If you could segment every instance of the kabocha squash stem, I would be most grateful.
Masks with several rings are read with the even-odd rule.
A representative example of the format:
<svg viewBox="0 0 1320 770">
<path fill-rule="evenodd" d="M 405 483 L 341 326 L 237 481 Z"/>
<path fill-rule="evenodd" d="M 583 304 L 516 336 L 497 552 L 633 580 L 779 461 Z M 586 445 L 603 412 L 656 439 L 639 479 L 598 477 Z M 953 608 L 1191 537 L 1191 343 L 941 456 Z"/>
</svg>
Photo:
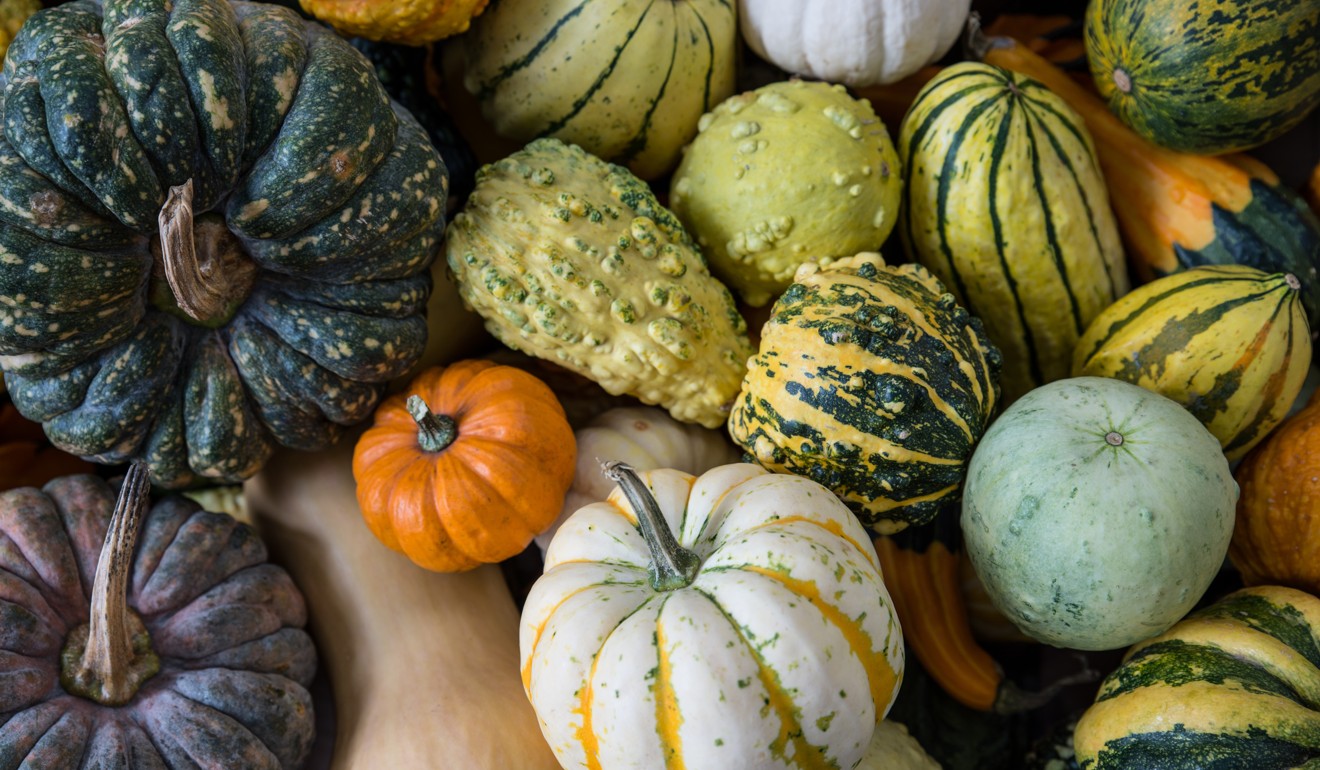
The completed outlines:
<svg viewBox="0 0 1320 770">
<path fill-rule="evenodd" d="M 203 326 L 216 327 L 230 320 L 237 308 L 247 296 L 255 279 L 256 267 L 224 224 L 195 218 L 193 208 L 194 186 L 190 178 L 184 184 L 171 187 L 167 198 L 158 215 L 161 260 L 175 305 L 190 319 Z"/>
<path fill-rule="evenodd" d="M 686 587 L 692 583 L 700 569 L 700 559 L 695 553 L 680 546 L 674 537 L 656 501 L 632 467 L 622 461 L 605 464 L 604 474 L 617 483 L 627 497 L 638 517 L 639 526 L 651 554 L 651 564 L 648 570 L 652 587 L 658 591 L 669 591 Z"/>
<path fill-rule="evenodd" d="M 433 413 L 423 398 L 416 395 L 410 395 L 405 406 L 418 425 L 418 442 L 423 450 L 429 452 L 441 452 L 457 438 L 457 422 L 447 415 Z"/>
<path fill-rule="evenodd" d="M 93 584 L 89 624 L 74 631 L 65 652 L 65 687 L 76 694 L 106 705 L 123 705 L 133 697 L 143 682 L 159 670 L 159 661 L 145 642 L 145 629 L 127 607 L 127 585 L 138 535 L 150 489 L 148 468 L 145 462 L 138 460 L 131 465 L 118 497 L 99 558 Z"/>
</svg>

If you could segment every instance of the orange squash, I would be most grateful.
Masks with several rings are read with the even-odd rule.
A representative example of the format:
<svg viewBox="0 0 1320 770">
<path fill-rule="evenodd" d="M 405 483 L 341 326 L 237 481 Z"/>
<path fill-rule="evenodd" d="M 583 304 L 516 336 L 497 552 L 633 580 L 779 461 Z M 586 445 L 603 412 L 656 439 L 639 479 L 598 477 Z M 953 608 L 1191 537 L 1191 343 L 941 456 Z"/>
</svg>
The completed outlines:
<svg viewBox="0 0 1320 770">
<path fill-rule="evenodd" d="M 379 540 L 426 569 L 444 572 L 462 571 L 516 556 L 556 519 L 574 475 L 577 454 L 574 434 L 556 397 L 542 381 L 524 371 L 480 360 L 470 360 L 423 372 L 402 392 L 385 400 L 376 412 L 374 425 L 358 439 L 352 461 L 358 501 L 368 526 Z"/>
<path fill-rule="evenodd" d="M 1309 179 L 1308 184 L 1304 192 L 1304 196 L 1313 212 L 1320 218 L 1320 162 L 1315 167 Z"/>
<path fill-rule="evenodd" d="M 471 21 L 485 9 L 488 0 L 301 0 L 302 9 L 345 35 L 411 46 L 420 46 L 467 31 Z"/>
<path fill-rule="evenodd" d="M 95 466 L 79 458 L 52 447 L 43 432 L 40 425 L 24 419 L 10 402 L 0 405 L 0 491 L 23 486 L 41 487 L 49 481 L 60 476 L 94 472 Z"/>
<path fill-rule="evenodd" d="M 1240 489 L 1235 528 L 1229 551 L 1230 560 L 1240 571 L 1246 585 L 1285 585 L 1320 595 L 1320 397 L 1313 394 L 1305 407 L 1283 423 L 1245 458 L 1234 473 Z"/>
</svg>

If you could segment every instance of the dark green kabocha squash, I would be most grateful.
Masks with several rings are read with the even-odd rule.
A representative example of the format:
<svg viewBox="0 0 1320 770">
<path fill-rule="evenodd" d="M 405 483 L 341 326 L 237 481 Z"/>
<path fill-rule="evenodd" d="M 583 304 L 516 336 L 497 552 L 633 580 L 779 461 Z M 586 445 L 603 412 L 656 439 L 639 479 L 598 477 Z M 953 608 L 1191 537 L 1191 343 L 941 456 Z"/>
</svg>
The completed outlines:
<svg viewBox="0 0 1320 770">
<path fill-rule="evenodd" d="M 105 463 L 145 456 L 156 484 L 176 488 L 207 480 L 233 482 L 255 474 L 276 444 L 309 450 L 327 446 L 349 425 L 368 417 L 386 381 L 407 371 L 424 349 L 431 264 L 442 232 L 447 181 L 444 165 L 416 120 L 386 96 L 368 62 L 345 41 L 283 7 L 223 0 L 79 0 L 33 15 L 9 49 L 0 81 L 4 124 L 0 142 L 0 359 L 15 405 L 62 449 Z"/>
</svg>

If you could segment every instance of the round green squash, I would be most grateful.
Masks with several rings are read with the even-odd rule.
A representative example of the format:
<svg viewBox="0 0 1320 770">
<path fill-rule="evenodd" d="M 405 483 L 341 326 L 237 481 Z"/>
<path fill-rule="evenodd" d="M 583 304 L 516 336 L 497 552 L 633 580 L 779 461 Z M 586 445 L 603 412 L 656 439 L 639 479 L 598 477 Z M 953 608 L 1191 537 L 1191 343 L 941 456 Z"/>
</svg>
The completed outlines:
<svg viewBox="0 0 1320 770">
<path fill-rule="evenodd" d="M 257 472 L 276 444 L 309 451 L 329 445 L 347 425 L 368 417 L 386 382 L 408 370 L 424 348 L 431 264 L 442 234 L 447 180 L 444 165 L 416 120 L 386 97 L 369 63 L 343 40 L 283 7 L 225 0 L 111 0 L 69 3 L 34 15 L 10 47 L 0 84 L 0 359 L 15 405 L 64 450 L 107 464 L 144 456 L 158 485 L 176 488 L 207 480 L 234 483 Z"/>
<path fill-rule="evenodd" d="M 1177 150 L 1200 154 L 1216 154 L 1253 148 L 1274 139 L 1300 123 L 1320 102 L 1320 5 L 1312 0 L 1092 0 L 1087 8 L 1085 42 L 1091 72 L 1100 94 L 1123 122 L 1150 141 Z"/>
<path fill-rule="evenodd" d="M 1165 631 L 1195 605 L 1223 564 L 1232 532 L 1238 490 L 1217 440 L 1192 415 L 1170 399 L 1117 379 L 1082 377 L 1057 381 L 1028 393 L 1000 416 L 986 433 L 971 460 L 962 504 L 962 526 L 969 557 L 995 605 L 1024 633 L 1055 646 L 1095 651 L 1122 647 Z"/>
</svg>

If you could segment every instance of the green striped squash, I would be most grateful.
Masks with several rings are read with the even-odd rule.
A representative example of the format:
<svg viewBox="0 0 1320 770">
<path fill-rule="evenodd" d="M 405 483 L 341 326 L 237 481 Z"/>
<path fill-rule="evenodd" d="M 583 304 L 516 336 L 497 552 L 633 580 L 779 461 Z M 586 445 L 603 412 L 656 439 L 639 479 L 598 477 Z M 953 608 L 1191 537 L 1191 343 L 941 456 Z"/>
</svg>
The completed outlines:
<svg viewBox="0 0 1320 770">
<path fill-rule="evenodd" d="M 700 117 L 734 92 L 738 31 L 733 0 L 690 0 L 662 2 L 651 0 L 499 0 L 473 21 L 470 31 L 461 37 L 466 68 L 464 86 L 481 102 L 482 113 L 500 135 L 523 142 L 549 136 L 577 145 L 598 157 L 624 165 L 643 180 L 657 178 L 677 166 L 681 149 L 695 137 Z"/>
<path fill-rule="evenodd" d="M 1218 439 L 1230 461 L 1242 457 L 1285 417 L 1301 389 L 1311 360 L 1312 342 L 1300 293 L 1301 283 L 1291 274 L 1270 274 L 1243 265 L 1203 266 L 1171 275 L 1140 287 L 1102 312 L 1078 343 L 1073 360 L 1073 374 L 1124 379 L 1184 404 Z"/>
<path fill-rule="evenodd" d="M 1309 0 L 1092 0 L 1087 10 L 1085 40 L 1090 69 L 1099 92 L 1122 121 L 1147 139 L 1177 150 L 1201 154 L 1217 154 L 1259 146 L 1296 126 L 1320 101 L 1320 3 Z"/>
<path fill-rule="evenodd" d="M 805 476 L 832 490 L 870 527 L 884 535 L 930 521 L 943 506 L 958 502 L 967 462 L 998 404 L 1000 355 L 986 337 L 979 319 L 970 316 L 925 268 L 915 265 L 886 267 L 878 254 L 861 254 L 824 266 L 808 263 L 799 268 L 793 285 L 776 301 L 729 418 L 730 435 L 763 466 L 775 471 Z"/>
<path fill-rule="evenodd" d="M 1077 723 L 1075 747 L 1083 770 L 1198 770 L 1210 768 L 1265 770 L 1320 767 L 1320 599 L 1296 589 L 1266 586 L 1241 590 L 1192 615 L 1166 632 L 1130 648 L 1122 665 L 1104 681 L 1095 702 Z"/>
<path fill-rule="evenodd" d="M 1072 348 L 1094 316 L 1129 289 L 1120 240 L 1090 138 L 1082 121 L 1065 102 L 1033 79 L 988 65 L 965 62 L 946 69 L 921 91 L 901 126 L 899 148 L 905 179 L 900 231 L 909 258 L 930 268 L 972 313 L 983 319 L 988 335 L 1004 355 L 1003 390 L 1006 404 L 1044 383 L 1067 377 Z"/>
</svg>

